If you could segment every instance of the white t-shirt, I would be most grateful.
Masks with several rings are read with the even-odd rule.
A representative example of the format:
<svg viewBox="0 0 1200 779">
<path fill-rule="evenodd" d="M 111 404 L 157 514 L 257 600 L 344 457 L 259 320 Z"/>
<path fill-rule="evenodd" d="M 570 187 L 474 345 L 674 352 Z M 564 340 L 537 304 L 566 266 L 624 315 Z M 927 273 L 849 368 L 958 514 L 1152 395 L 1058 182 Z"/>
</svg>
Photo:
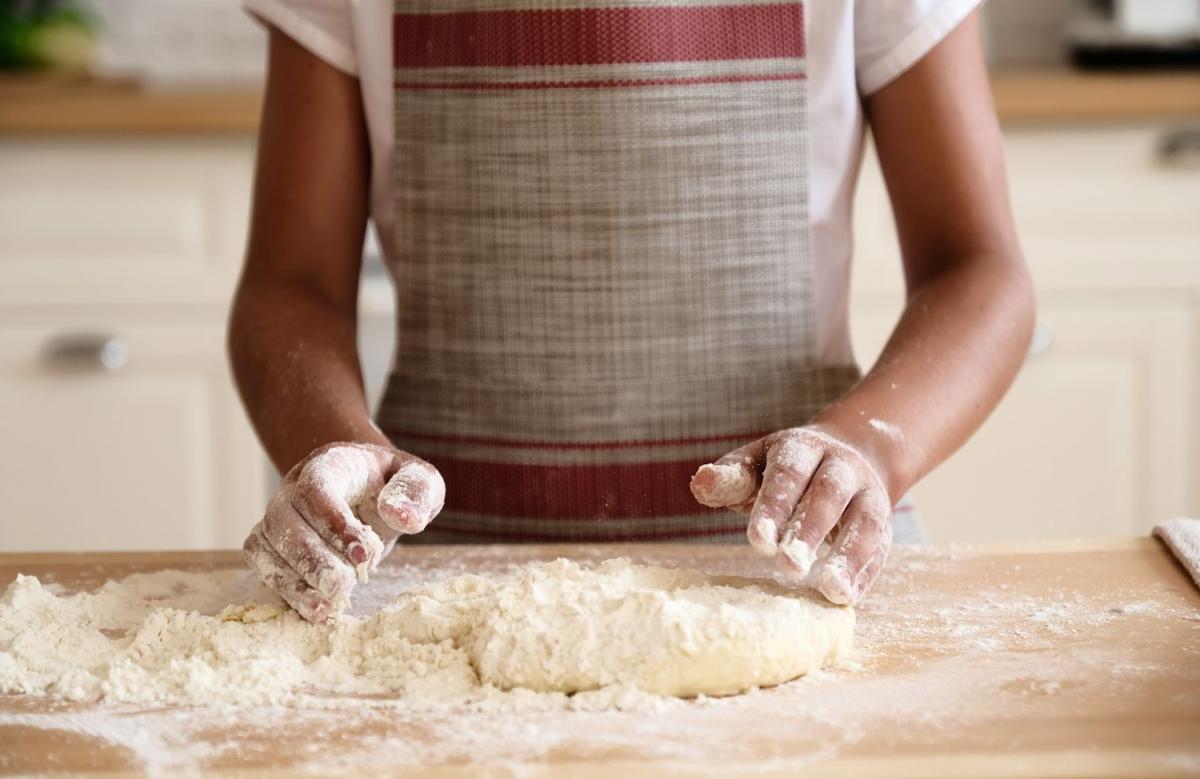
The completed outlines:
<svg viewBox="0 0 1200 779">
<path fill-rule="evenodd" d="M 810 139 L 810 207 L 815 270 L 816 340 L 822 365 L 845 365 L 853 362 L 848 319 L 848 304 L 852 250 L 852 200 L 863 151 L 864 125 L 861 97 L 882 88 L 922 58 L 980 4 L 980 0 L 810 0 L 806 4 Z M 359 79 L 372 150 L 371 212 L 385 252 L 390 254 L 392 221 L 393 81 L 391 29 L 394 0 L 242 0 L 245 8 L 290 36 L 316 56 Z"/>
</svg>

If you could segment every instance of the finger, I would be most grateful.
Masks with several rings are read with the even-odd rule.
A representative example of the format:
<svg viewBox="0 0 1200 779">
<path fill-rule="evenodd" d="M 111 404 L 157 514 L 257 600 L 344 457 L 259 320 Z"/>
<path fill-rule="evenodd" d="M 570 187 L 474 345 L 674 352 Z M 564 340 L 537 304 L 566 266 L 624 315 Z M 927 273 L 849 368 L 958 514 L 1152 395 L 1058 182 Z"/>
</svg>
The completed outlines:
<svg viewBox="0 0 1200 779">
<path fill-rule="evenodd" d="M 776 555 L 781 534 L 822 457 L 822 450 L 796 437 L 786 437 L 774 444 L 768 449 L 762 483 L 750 515 L 747 533 L 751 545 L 762 554 L 772 556 Z"/>
<path fill-rule="evenodd" d="M 692 478 L 690 486 L 693 495 L 700 504 L 714 508 L 736 507 L 751 501 L 758 487 L 758 475 L 761 469 L 765 448 L 764 440 L 760 439 L 752 443 L 734 450 L 712 463 L 702 465 Z"/>
<path fill-rule="evenodd" d="M 865 492 L 857 494 L 848 507 L 844 519 L 845 524 L 827 557 L 818 563 L 814 576 L 817 588 L 829 601 L 840 604 L 855 604 L 873 583 L 880 571 L 890 548 L 891 540 L 890 514 L 885 501 Z"/>
<path fill-rule="evenodd" d="M 729 507 L 733 512 L 745 515 L 748 517 L 752 510 L 756 496 L 755 494 L 752 494 L 749 499 L 738 505 Z"/>
<path fill-rule="evenodd" d="M 890 541 L 887 547 L 872 555 L 868 562 L 855 577 L 854 581 L 856 596 L 854 603 L 860 602 L 874 585 L 882 571 L 890 549 Z"/>
<path fill-rule="evenodd" d="M 380 516 L 375 501 L 367 501 L 356 507 L 355 512 L 359 519 L 374 531 L 379 537 L 383 546 L 383 550 L 379 561 L 387 557 L 395 546 L 399 533 L 384 522 Z M 378 560 L 371 570 L 378 566 Z"/>
<path fill-rule="evenodd" d="M 842 516 L 859 486 L 855 469 L 844 460 L 834 456 L 826 456 L 814 473 L 789 520 L 779 543 L 781 568 L 791 577 L 805 577 L 815 561 L 818 548 Z"/>
<path fill-rule="evenodd" d="M 355 570 L 341 557 L 337 555 L 297 510 L 285 500 L 272 500 L 262 523 L 262 535 L 283 560 L 325 599 L 340 606 L 348 600 L 356 579 Z"/>
<path fill-rule="evenodd" d="M 412 458 L 400 465 L 379 493 L 376 503 L 378 516 L 387 525 L 402 534 L 413 534 L 422 531 L 443 507 L 446 493 L 445 483 L 439 472 L 430 464 L 417 458 Z"/>
<path fill-rule="evenodd" d="M 323 598 L 305 582 L 269 544 L 263 534 L 262 523 L 258 523 L 244 542 L 243 553 L 248 563 L 254 569 L 265 586 L 277 594 L 308 622 L 326 622 L 333 616 L 334 610 L 331 604 Z"/>
<path fill-rule="evenodd" d="M 354 515 L 350 508 L 377 494 L 386 481 L 385 472 L 394 460 L 394 454 L 381 448 L 350 446 L 339 446 L 316 455 L 298 474 L 292 490 L 292 504 L 327 544 L 353 564 L 361 577 L 382 558 L 383 544 L 377 535 Z"/>
</svg>

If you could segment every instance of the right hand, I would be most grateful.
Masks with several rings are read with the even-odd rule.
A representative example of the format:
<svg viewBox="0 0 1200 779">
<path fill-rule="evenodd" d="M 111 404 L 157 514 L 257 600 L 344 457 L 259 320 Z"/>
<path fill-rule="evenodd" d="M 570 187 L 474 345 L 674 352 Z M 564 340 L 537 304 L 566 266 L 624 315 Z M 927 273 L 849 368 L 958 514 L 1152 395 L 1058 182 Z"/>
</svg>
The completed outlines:
<svg viewBox="0 0 1200 779">
<path fill-rule="evenodd" d="M 358 443 L 334 443 L 318 448 L 288 472 L 269 504 L 263 520 L 254 527 L 242 547 L 246 558 L 265 584 L 310 622 L 328 622 L 345 608 L 356 581 L 363 581 L 394 545 L 399 535 L 420 533 L 442 508 L 445 496 L 445 481 L 432 465 L 416 457 L 388 447 Z"/>
</svg>

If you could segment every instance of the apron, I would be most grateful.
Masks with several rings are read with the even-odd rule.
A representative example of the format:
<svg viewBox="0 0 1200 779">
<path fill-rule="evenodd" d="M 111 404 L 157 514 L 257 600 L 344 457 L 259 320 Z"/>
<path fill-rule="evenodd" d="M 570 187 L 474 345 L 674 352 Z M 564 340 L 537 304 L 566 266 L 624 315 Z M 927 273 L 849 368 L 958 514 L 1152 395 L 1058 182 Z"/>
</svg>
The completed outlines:
<svg viewBox="0 0 1200 779">
<path fill-rule="evenodd" d="M 454 0 L 402 0 L 394 11 L 395 119 L 395 222 L 392 267 L 398 298 L 397 353 L 379 413 L 379 425 L 397 446 L 433 462 L 448 484 L 446 508 L 425 532 L 404 542 L 743 541 L 745 518 L 696 504 L 688 484 L 698 466 L 771 431 L 803 424 L 860 378 L 856 366 L 821 367 L 816 354 L 808 196 L 808 141 L 804 6 L 796 2 L 740 3 L 717 0 Z"/>
</svg>

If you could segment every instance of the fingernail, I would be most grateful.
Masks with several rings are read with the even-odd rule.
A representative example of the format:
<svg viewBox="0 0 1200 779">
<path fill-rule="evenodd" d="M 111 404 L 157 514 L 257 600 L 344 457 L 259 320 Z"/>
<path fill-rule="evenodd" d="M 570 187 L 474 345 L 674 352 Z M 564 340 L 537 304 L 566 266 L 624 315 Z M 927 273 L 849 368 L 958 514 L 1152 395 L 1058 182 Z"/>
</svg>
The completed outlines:
<svg viewBox="0 0 1200 779">
<path fill-rule="evenodd" d="M 841 557 L 829 557 L 821 567 L 818 574 L 817 588 L 827 599 L 836 604 L 843 605 L 851 603 L 854 597 L 854 587 L 849 576 L 845 559 Z"/>
<path fill-rule="evenodd" d="M 776 524 L 770 518 L 760 516 L 751 522 L 751 532 L 747 535 L 752 547 L 761 554 L 768 556 L 774 556 L 778 546 Z"/>
<path fill-rule="evenodd" d="M 356 565 L 360 565 L 367 562 L 369 558 L 369 554 L 363 545 L 357 542 L 353 542 L 348 548 L 347 553 L 352 563 Z"/>
<path fill-rule="evenodd" d="M 389 506 L 394 513 L 402 517 L 401 527 L 409 527 L 419 523 L 421 514 L 420 508 L 416 503 L 406 498 L 396 497 L 389 501 Z"/>
<path fill-rule="evenodd" d="M 816 553 L 805 543 L 797 538 L 793 530 L 790 526 L 785 532 L 782 540 L 779 545 L 781 551 L 796 567 L 801 575 L 807 575 L 811 569 L 816 559 Z"/>
<path fill-rule="evenodd" d="M 729 506 L 743 502 L 753 494 L 754 486 L 753 479 L 745 468 L 735 463 L 711 463 L 700 467 L 693 479 L 693 491 L 699 501 L 713 507 Z"/>
<path fill-rule="evenodd" d="M 875 558 L 873 553 L 860 569 L 854 578 L 854 593 L 856 597 L 860 597 L 863 593 L 868 583 L 867 576 L 869 570 Z"/>
</svg>

